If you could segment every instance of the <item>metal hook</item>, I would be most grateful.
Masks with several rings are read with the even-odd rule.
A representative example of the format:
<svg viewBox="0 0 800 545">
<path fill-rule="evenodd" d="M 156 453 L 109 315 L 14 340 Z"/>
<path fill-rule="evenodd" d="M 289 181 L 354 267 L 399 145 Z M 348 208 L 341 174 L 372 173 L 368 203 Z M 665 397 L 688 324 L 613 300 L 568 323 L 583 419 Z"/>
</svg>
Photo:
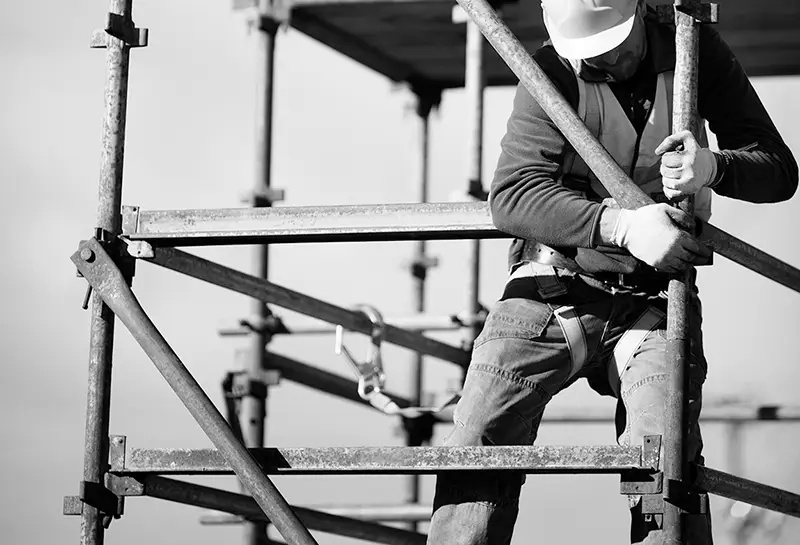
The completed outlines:
<svg viewBox="0 0 800 545">
<path fill-rule="evenodd" d="M 372 324 L 370 335 L 371 342 L 367 350 L 366 357 L 363 363 L 357 361 L 344 344 L 344 328 L 340 325 L 336 326 L 335 354 L 344 356 L 353 368 L 358 378 L 358 389 L 359 395 L 362 399 L 369 400 L 382 391 L 385 381 L 380 350 L 385 324 L 379 311 L 373 307 L 366 305 L 359 305 L 353 309 L 362 313 L 369 319 Z"/>
</svg>

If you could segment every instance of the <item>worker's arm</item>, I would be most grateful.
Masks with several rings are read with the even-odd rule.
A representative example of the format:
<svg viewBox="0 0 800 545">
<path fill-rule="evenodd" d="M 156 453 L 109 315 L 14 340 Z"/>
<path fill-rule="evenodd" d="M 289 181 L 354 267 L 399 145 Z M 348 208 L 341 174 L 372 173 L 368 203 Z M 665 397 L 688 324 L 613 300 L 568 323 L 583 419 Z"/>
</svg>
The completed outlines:
<svg viewBox="0 0 800 545">
<path fill-rule="evenodd" d="M 555 182 L 560 175 L 564 154 L 571 146 L 549 117 L 524 87 L 519 84 L 513 104 L 513 109 L 507 124 L 507 131 L 501 142 L 501 152 L 490 191 L 490 204 L 494 224 L 500 230 L 521 239 L 535 240 L 552 246 L 592 247 L 602 206 L 576 195 Z M 578 97 L 577 85 L 570 67 L 563 65 L 551 47 L 539 49 L 534 58 L 573 108 L 577 107 Z"/>
<path fill-rule="evenodd" d="M 798 185 L 798 168 L 794 157 L 784 142 L 738 61 L 728 46 L 713 28 L 705 25 L 701 29 L 699 67 L 698 108 L 700 116 L 708 121 L 711 131 L 716 135 L 720 152 L 715 154 L 717 161 L 715 178 L 711 183 L 716 193 L 732 198 L 758 203 L 783 201 L 793 197 Z"/>
</svg>

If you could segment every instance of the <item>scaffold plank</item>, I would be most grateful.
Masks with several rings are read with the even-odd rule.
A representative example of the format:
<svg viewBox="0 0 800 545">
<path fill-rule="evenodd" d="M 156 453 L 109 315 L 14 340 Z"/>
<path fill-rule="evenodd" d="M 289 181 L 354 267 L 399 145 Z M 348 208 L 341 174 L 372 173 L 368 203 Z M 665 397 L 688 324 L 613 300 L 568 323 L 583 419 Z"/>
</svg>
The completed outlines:
<svg viewBox="0 0 800 545">
<path fill-rule="evenodd" d="M 289 22 L 292 27 L 394 81 L 403 82 L 420 91 L 436 88 L 445 89 L 464 86 L 465 68 L 465 25 L 453 23 L 451 15 L 453 3 L 436 0 L 339 0 L 298 0 L 290 2 Z M 744 0 L 724 0 L 724 19 L 716 26 L 750 76 L 795 74 L 800 68 L 800 38 L 793 25 L 800 13 L 800 4 L 783 0 L 765 0 L 755 3 Z M 503 18 L 531 55 L 547 38 L 539 2 L 516 2 L 504 3 L 502 7 Z M 518 80 L 497 55 L 490 51 L 486 56 L 486 81 L 489 86 L 514 86 Z"/>
<path fill-rule="evenodd" d="M 437 239 L 510 238 L 494 227 L 487 205 L 481 202 L 452 203 L 282 207 L 264 208 L 162 210 L 145 211 L 135 207 L 125 207 L 123 213 L 123 236 L 131 240 L 147 242 L 155 246 L 185 246 L 229 244 L 370 241 Z"/>
<path fill-rule="evenodd" d="M 317 448 L 274 448 L 250 449 L 252 454 L 268 475 L 293 474 L 425 474 L 457 470 L 515 470 L 530 473 L 614 473 L 643 468 L 641 447 L 599 446 L 502 446 L 480 447 L 339 447 Z M 224 458 L 215 449 L 152 449 L 128 448 L 123 463 L 115 462 L 110 471 L 123 475 L 142 473 L 175 474 L 230 474 L 231 470 Z"/>
</svg>

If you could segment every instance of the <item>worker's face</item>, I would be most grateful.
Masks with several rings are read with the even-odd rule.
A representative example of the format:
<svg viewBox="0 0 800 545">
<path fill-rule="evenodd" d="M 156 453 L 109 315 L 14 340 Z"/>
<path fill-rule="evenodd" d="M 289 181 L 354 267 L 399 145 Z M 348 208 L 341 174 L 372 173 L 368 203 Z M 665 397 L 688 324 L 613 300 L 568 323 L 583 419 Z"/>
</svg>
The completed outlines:
<svg viewBox="0 0 800 545">
<path fill-rule="evenodd" d="M 645 25 L 641 6 L 637 12 L 632 30 L 627 39 L 617 47 L 602 55 L 584 60 L 586 64 L 609 75 L 616 81 L 624 81 L 632 77 L 636 72 L 646 52 L 646 36 Z"/>
</svg>

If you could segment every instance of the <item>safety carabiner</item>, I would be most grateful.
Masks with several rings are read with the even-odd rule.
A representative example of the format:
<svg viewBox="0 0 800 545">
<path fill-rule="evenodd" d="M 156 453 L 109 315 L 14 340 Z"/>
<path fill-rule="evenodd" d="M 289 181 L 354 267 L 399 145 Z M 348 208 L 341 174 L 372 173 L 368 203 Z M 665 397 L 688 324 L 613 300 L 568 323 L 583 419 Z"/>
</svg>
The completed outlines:
<svg viewBox="0 0 800 545">
<path fill-rule="evenodd" d="M 373 307 L 366 305 L 359 305 L 353 309 L 366 315 L 372 324 L 370 335 L 370 344 L 367 350 L 366 359 L 363 363 L 357 361 L 344 344 L 343 340 L 344 334 L 344 328 L 340 325 L 336 326 L 335 354 L 344 356 L 349 362 L 358 378 L 358 393 L 361 398 L 368 401 L 381 392 L 385 382 L 385 376 L 382 365 L 381 352 L 381 343 L 384 331 L 384 322 L 380 313 Z"/>
</svg>

